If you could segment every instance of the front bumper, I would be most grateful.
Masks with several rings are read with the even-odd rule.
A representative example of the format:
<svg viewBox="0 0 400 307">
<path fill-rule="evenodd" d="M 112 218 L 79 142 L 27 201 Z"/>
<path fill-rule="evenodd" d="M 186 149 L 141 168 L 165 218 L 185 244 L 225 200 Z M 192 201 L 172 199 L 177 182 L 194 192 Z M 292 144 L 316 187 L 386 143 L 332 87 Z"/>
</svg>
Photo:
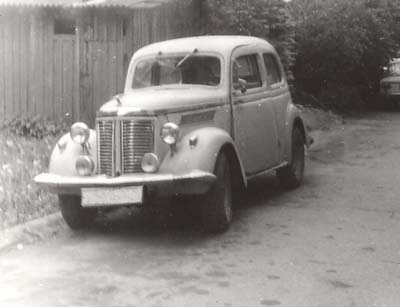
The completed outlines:
<svg viewBox="0 0 400 307">
<path fill-rule="evenodd" d="M 143 173 L 122 175 L 117 177 L 108 177 L 105 175 L 97 175 L 84 177 L 78 176 L 65 176 L 48 173 L 42 173 L 35 177 L 34 181 L 42 187 L 53 193 L 60 194 L 68 194 L 81 195 L 81 188 L 98 188 L 105 187 L 110 188 L 115 187 L 138 186 L 143 186 L 150 195 L 156 197 L 166 197 L 181 194 L 202 194 L 207 192 L 215 180 L 215 175 L 211 173 L 198 170 L 194 170 L 187 173 L 181 174 L 164 174 L 160 173 L 152 174 Z"/>
</svg>

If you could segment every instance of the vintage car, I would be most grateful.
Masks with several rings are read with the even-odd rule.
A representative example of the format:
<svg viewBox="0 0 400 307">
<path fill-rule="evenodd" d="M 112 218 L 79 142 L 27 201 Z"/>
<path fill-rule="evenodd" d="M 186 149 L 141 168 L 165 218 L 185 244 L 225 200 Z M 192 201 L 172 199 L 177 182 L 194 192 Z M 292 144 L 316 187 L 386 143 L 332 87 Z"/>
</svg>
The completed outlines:
<svg viewBox="0 0 400 307">
<path fill-rule="evenodd" d="M 395 106 L 399 105 L 400 101 L 400 58 L 391 60 L 386 68 L 385 77 L 380 80 L 380 94 L 384 101 L 388 105 Z"/>
<path fill-rule="evenodd" d="M 199 214 L 206 229 L 213 231 L 226 230 L 232 221 L 232 203 L 247 185 L 249 179 L 273 171 L 285 187 L 294 188 L 300 185 L 303 177 L 305 161 L 305 146 L 310 143 L 299 109 L 293 104 L 280 60 L 273 46 L 266 41 L 255 37 L 235 36 L 202 36 L 171 40 L 152 44 L 139 50 L 133 55 L 127 74 L 124 93 L 116 96 L 102 106 L 97 112 L 95 129 L 89 129 L 87 125 L 81 122 L 73 124 L 69 132 L 60 139 L 52 152 L 48 173 L 43 173 L 35 177 L 35 181 L 58 195 L 61 212 L 67 224 L 74 229 L 81 228 L 94 219 L 98 208 L 139 204 L 150 204 L 156 198 L 173 197 L 177 195 L 193 195 L 200 207 Z"/>
</svg>

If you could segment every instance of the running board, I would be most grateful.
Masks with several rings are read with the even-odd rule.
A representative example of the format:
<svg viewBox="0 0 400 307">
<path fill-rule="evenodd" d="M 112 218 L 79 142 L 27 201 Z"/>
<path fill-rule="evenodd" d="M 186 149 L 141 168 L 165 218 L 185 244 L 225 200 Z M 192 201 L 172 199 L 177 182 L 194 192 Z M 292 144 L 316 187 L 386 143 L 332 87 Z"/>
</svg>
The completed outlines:
<svg viewBox="0 0 400 307">
<path fill-rule="evenodd" d="M 284 167 L 288 165 L 288 161 L 287 163 L 286 161 L 279 164 L 269 169 L 259 172 L 258 172 L 254 174 L 246 175 L 246 178 L 249 180 L 253 179 L 257 177 L 265 175 L 282 167 Z"/>
</svg>

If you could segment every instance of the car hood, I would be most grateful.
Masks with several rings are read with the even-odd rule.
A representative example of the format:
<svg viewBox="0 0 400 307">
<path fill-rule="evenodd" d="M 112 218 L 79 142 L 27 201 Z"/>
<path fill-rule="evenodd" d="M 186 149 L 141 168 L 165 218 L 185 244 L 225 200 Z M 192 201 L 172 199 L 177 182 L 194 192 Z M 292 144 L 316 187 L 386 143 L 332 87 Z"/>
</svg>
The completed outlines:
<svg viewBox="0 0 400 307">
<path fill-rule="evenodd" d="M 211 88 L 177 87 L 161 87 L 157 88 L 133 90 L 116 96 L 101 107 L 96 116 L 119 116 L 142 115 L 148 116 L 160 114 L 181 112 L 211 107 L 225 104 L 227 93 L 220 89 Z"/>
<path fill-rule="evenodd" d="M 380 80 L 380 83 L 393 83 L 397 82 L 400 83 L 400 77 L 399 75 L 395 75 L 393 76 L 389 76 L 384 78 Z"/>
</svg>

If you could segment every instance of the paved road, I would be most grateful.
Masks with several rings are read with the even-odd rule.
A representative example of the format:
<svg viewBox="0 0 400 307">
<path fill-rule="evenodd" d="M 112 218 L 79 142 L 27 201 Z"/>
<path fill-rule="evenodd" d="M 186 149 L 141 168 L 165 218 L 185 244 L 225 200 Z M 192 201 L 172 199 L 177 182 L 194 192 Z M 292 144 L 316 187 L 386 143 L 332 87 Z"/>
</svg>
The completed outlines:
<svg viewBox="0 0 400 307">
<path fill-rule="evenodd" d="M 130 215 L 115 216 L 99 223 L 92 229 L 82 232 L 73 232 L 64 228 L 52 239 L 31 244 L 19 250 L 15 249 L 0 252 L 0 306 L 105 306 L 109 307 L 148 306 L 279 306 L 301 307 L 328 306 L 334 307 L 400 306 L 400 211 L 399 206 L 400 184 L 400 113 L 381 113 L 358 119 L 348 119 L 343 128 L 315 133 L 317 142 L 308 155 L 308 168 L 304 186 L 290 193 L 279 189 L 273 176 L 252 183 L 249 189 L 247 204 L 237 210 L 234 223 L 229 231 L 223 235 L 213 236 L 202 233 L 193 217 L 171 218 L 165 213 L 134 212 Z"/>
</svg>

